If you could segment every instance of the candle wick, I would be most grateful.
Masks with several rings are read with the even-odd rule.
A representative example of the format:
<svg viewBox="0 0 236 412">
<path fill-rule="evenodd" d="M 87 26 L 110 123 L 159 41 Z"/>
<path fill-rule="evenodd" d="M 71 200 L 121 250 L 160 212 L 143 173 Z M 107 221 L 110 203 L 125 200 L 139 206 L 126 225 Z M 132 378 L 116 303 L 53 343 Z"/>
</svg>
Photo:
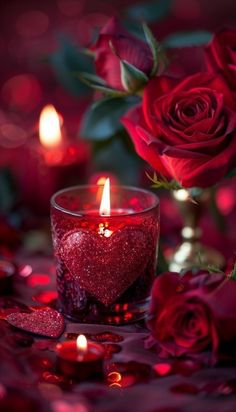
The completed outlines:
<svg viewBox="0 0 236 412">
<path fill-rule="evenodd" d="M 112 235 L 113 231 L 109 230 L 109 228 L 108 223 L 103 223 L 99 224 L 98 234 L 100 235 L 108 238 Z"/>
</svg>

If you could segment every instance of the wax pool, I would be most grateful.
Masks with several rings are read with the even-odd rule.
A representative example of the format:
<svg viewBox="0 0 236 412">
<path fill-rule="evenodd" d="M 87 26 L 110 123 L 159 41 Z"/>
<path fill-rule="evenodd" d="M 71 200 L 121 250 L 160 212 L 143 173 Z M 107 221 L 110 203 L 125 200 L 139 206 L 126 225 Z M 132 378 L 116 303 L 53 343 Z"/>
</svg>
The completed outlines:
<svg viewBox="0 0 236 412">
<path fill-rule="evenodd" d="M 159 229 L 159 204 L 158 199 L 153 193 L 140 189 L 121 187 L 111 187 L 111 199 L 112 207 L 110 216 L 99 216 L 100 189 L 95 186 L 83 186 L 59 192 L 52 198 L 51 209 L 52 232 L 55 254 L 57 262 L 57 281 L 60 305 L 63 312 L 72 319 L 84 322 L 109 323 L 118 324 L 137 320 L 145 316 L 149 300 L 150 289 L 155 275 Z"/>
</svg>

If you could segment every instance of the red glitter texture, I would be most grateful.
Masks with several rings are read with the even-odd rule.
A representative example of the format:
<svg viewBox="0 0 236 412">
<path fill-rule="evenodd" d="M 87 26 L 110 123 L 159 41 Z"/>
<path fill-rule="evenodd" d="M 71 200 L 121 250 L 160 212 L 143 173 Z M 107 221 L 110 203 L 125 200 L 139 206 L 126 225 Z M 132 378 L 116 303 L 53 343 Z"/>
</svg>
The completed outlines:
<svg viewBox="0 0 236 412">
<path fill-rule="evenodd" d="M 38 310 L 31 313 L 13 313 L 7 316 L 6 319 L 9 324 L 13 326 L 28 332 L 39 335 L 53 338 L 57 338 L 63 333 L 65 326 L 65 322 L 63 316 L 58 312 L 52 309 L 48 308 L 43 310 Z"/>
<path fill-rule="evenodd" d="M 106 306 L 113 302 L 133 283 L 146 267 L 151 251 L 149 246 L 150 242 L 148 233 L 141 229 L 129 226 L 117 231 L 110 238 L 102 237 L 90 231 L 83 230 L 70 232 L 62 239 L 60 253 L 62 259 L 72 275 L 86 291 L 90 293 Z"/>
</svg>

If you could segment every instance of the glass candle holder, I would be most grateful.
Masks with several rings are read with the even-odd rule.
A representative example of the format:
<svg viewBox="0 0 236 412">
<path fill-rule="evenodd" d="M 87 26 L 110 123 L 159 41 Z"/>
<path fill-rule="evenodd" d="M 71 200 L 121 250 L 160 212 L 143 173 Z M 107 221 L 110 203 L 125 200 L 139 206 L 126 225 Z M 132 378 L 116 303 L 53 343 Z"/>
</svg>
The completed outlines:
<svg viewBox="0 0 236 412">
<path fill-rule="evenodd" d="M 150 291 L 155 275 L 156 270 L 159 233 L 159 200 L 157 196 L 149 191 L 132 187 L 111 186 L 111 203 L 112 207 L 109 215 L 100 215 L 99 210 L 102 188 L 97 186 L 78 186 L 59 191 L 51 198 L 51 220 L 53 244 L 57 268 L 57 282 L 60 310 L 68 317 L 74 321 L 90 323 L 122 324 L 136 321 L 145 317 L 148 308 Z"/>
</svg>

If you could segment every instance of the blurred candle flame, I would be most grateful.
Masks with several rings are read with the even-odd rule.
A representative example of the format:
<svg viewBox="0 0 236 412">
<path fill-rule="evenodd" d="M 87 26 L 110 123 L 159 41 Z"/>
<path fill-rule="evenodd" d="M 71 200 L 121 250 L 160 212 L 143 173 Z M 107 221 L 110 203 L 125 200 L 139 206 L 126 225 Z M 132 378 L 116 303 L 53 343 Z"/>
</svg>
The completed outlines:
<svg viewBox="0 0 236 412">
<path fill-rule="evenodd" d="M 88 346 L 86 337 L 85 336 L 81 334 L 82 335 L 79 335 L 76 341 L 76 345 L 79 353 L 81 354 L 85 354 L 87 351 Z"/>
<path fill-rule="evenodd" d="M 103 176 L 101 176 L 97 181 L 97 185 L 100 186 L 104 186 L 106 182 L 107 178 Z"/>
<path fill-rule="evenodd" d="M 101 216 L 110 216 L 110 180 L 108 177 L 105 182 L 102 195 L 99 212 Z"/>
<path fill-rule="evenodd" d="M 47 148 L 54 148 L 60 145 L 62 138 L 60 124 L 60 119 L 58 114 L 54 106 L 49 104 L 45 106 L 41 112 L 40 116 L 39 125 L 39 135 L 40 141 L 43 146 Z"/>
</svg>

